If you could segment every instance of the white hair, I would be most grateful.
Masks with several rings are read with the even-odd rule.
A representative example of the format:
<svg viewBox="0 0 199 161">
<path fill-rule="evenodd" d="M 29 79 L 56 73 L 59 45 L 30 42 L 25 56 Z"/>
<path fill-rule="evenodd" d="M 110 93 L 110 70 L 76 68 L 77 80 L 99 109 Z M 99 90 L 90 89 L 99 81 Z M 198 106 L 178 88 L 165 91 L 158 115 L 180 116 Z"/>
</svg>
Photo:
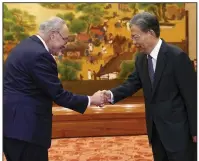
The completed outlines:
<svg viewBox="0 0 199 161">
<path fill-rule="evenodd" d="M 40 24 L 39 29 L 40 32 L 44 34 L 46 34 L 50 32 L 51 31 L 60 31 L 64 24 L 65 25 L 66 25 L 65 21 L 62 19 L 58 17 L 53 17 L 48 20 Z"/>
</svg>

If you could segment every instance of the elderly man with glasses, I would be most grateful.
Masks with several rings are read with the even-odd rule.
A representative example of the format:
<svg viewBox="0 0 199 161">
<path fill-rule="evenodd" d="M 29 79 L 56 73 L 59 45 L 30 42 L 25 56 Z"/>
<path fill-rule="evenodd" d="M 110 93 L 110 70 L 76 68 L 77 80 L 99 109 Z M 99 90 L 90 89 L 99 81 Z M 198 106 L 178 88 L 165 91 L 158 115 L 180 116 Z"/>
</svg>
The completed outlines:
<svg viewBox="0 0 199 161">
<path fill-rule="evenodd" d="M 12 50 L 7 59 L 4 66 L 4 76 L 3 80 L 4 84 L 3 86 L 4 90 L 3 107 L 3 150 L 7 160 L 10 161 L 48 161 L 48 149 L 51 144 L 52 118 L 52 107 L 53 101 L 59 105 L 73 110 L 83 114 L 87 107 L 91 105 L 98 105 L 102 104 L 104 97 L 102 97 L 100 92 L 97 92 L 92 96 L 77 95 L 63 89 L 62 85 L 58 77 L 57 65 L 52 55 L 58 54 L 65 46 L 68 40 L 69 31 L 67 26 L 61 18 L 54 17 L 44 22 L 40 26 L 38 34 L 29 37 L 22 41 Z"/>
</svg>

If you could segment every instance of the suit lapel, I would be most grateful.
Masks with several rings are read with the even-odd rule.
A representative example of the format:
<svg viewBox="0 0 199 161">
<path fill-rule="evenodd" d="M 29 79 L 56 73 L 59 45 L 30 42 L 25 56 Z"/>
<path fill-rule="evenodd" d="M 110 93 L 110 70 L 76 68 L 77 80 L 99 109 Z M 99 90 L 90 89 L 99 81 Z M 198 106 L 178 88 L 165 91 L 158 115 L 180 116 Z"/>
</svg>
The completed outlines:
<svg viewBox="0 0 199 161">
<path fill-rule="evenodd" d="M 162 40 L 162 44 L 160 50 L 158 54 L 157 60 L 155 73 L 154 80 L 153 89 L 152 96 L 152 98 L 155 92 L 159 82 L 162 74 L 164 70 L 165 66 L 167 62 L 166 63 L 166 58 L 165 54 L 167 51 L 167 47 L 166 43 Z"/>
</svg>

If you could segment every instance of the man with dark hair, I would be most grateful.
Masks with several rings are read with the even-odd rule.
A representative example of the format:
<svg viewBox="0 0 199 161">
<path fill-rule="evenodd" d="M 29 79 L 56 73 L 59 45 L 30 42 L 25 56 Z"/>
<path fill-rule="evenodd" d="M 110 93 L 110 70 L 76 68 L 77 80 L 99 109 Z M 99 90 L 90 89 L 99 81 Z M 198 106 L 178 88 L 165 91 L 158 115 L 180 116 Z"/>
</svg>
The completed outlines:
<svg viewBox="0 0 199 161">
<path fill-rule="evenodd" d="M 189 58 L 187 54 L 178 47 L 168 44 L 162 39 L 160 39 L 160 26 L 157 17 L 147 12 L 136 14 L 130 21 L 131 35 L 134 45 L 138 48 L 140 54 L 137 56 L 135 64 L 135 69 L 125 82 L 120 86 L 107 91 L 103 91 L 107 101 L 113 104 L 133 94 L 143 87 L 144 94 L 147 130 L 149 141 L 152 146 L 153 155 L 155 161 L 194 161 L 193 157 L 194 155 L 194 147 L 196 143 L 197 127 L 197 97 L 196 74 Z"/>
</svg>

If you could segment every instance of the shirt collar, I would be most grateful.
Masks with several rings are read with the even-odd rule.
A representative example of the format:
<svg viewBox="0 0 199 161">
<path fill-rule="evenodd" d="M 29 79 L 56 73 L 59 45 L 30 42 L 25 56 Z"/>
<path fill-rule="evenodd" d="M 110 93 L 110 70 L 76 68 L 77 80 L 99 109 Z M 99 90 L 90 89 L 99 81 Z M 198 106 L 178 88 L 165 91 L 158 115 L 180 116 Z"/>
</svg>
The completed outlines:
<svg viewBox="0 0 199 161">
<path fill-rule="evenodd" d="M 49 52 L 49 49 L 44 40 L 38 35 L 36 35 L 42 42 L 46 50 Z M 54 55 L 51 54 L 54 59 L 56 60 Z"/>
<path fill-rule="evenodd" d="M 46 44 L 44 40 L 38 35 L 36 35 L 42 42 L 46 50 L 49 52 L 49 49 Z"/>
<path fill-rule="evenodd" d="M 153 59 L 157 60 L 158 55 L 162 42 L 162 41 L 160 38 L 158 42 L 156 45 L 150 54 L 150 55 Z"/>
</svg>

